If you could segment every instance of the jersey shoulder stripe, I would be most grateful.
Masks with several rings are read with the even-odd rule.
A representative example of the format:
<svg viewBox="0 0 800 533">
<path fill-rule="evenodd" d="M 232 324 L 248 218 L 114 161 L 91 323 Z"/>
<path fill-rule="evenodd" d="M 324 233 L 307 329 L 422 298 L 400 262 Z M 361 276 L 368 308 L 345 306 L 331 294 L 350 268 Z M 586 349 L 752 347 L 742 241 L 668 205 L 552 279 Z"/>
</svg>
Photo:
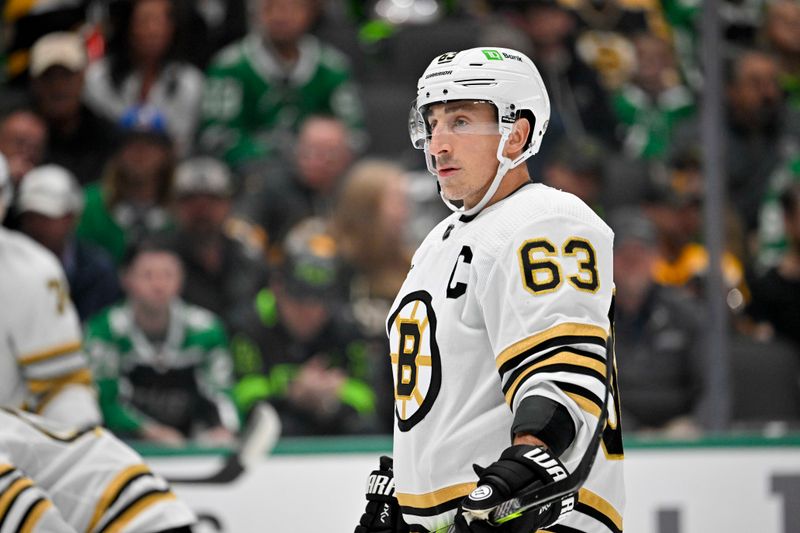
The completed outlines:
<svg viewBox="0 0 800 533">
<path fill-rule="evenodd" d="M 510 405 L 514 405 L 514 398 L 521 385 L 534 376 L 546 373 L 568 372 L 574 374 L 581 374 L 596 379 L 600 385 L 605 386 L 606 371 L 604 358 L 590 352 L 583 352 L 573 348 L 555 349 L 543 356 L 530 361 L 520 366 L 510 374 L 502 388 L 506 401 Z"/>
<path fill-rule="evenodd" d="M 29 354 L 22 354 L 19 358 L 19 364 L 23 366 L 33 365 L 41 362 L 73 353 L 81 349 L 81 342 L 78 340 L 65 343 L 36 352 Z"/>
<path fill-rule="evenodd" d="M 540 351 L 556 346 L 583 343 L 591 343 L 605 348 L 608 332 L 602 327 L 590 324 L 572 323 L 562 323 L 535 334 L 519 341 L 504 349 L 496 359 L 496 365 L 502 374 L 507 372 L 509 368 L 515 366 L 519 360 L 524 359 Z"/>
<path fill-rule="evenodd" d="M 176 499 L 176 495 L 167 488 L 163 489 L 153 489 L 142 494 L 123 508 L 116 514 L 110 518 L 102 528 L 97 531 L 97 533 L 118 533 L 124 530 L 126 526 L 147 509 L 159 503 Z"/>
<path fill-rule="evenodd" d="M 22 475 L 19 471 L 15 470 L 16 476 L 0 494 L 0 530 L 1 532 L 5 523 L 17 501 L 21 499 L 26 492 L 36 490 L 33 481 L 29 478 Z"/>
<path fill-rule="evenodd" d="M 149 468 L 143 464 L 137 464 L 129 467 L 120 472 L 107 486 L 104 490 L 96 506 L 92 517 L 86 531 L 93 531 L 100 522 L 110 507 L 118 500 L 120 496 L 133 481 L 144 475 L 150 475 Z"/>
<path fill-rule="evenodd" d="M 20 522 L 20 533 L 33 533 L 34 529 L 39 522 L 45 512 L 53 506 L 52 502 L 43 496 L 41 496 L 30 506 Z"/>
</svg>

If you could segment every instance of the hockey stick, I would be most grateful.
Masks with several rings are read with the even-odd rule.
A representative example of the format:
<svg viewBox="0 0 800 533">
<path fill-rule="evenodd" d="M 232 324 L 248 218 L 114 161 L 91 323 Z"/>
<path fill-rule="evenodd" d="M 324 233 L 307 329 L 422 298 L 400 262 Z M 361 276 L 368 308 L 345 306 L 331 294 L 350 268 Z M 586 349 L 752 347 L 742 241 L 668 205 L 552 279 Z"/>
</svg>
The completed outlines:
<svg viewBox="0 0 800 533">
<path fill-rule="evenodd" d="M 259 403 L 254 408 L 237 450 L 226 458 L 221 468 L 210 475 L 196 478 L 168 478 L 169 482 L 175 484 L 228 484 L 239 478 L 247 469 L 262 460 L 267 453 L 273 449 L 279 438 L 281 430 L 281 425 L 279 416 L 273 407 L 266 403 Z"/>
<path fill-rule="evenodd" d="M 614 353 L 613 326 L 606 344 L 606 365 L 605 394 L 603 404 L 597 424 L 586 451 L 577 467 L 563 479 L 528 491 L 524 491 L 517 496 L 501 503 L 490 512 L 488 522 L 499 525 L 519 517 L 522 513 L 543 507 L 568 495 L 577 492 L 587 479 L 591 470 L 599 447 L 602 433 L 605 428 L 608 416 L 607 412 L 610 393 Z M 447 533 L 455 533 L 455 524 L 446 529 Z M 436 533 L 443 532 L 444 528 L 436 531 Z M 613 302 L 611 314 L 613 317 Z"/>
</svg>

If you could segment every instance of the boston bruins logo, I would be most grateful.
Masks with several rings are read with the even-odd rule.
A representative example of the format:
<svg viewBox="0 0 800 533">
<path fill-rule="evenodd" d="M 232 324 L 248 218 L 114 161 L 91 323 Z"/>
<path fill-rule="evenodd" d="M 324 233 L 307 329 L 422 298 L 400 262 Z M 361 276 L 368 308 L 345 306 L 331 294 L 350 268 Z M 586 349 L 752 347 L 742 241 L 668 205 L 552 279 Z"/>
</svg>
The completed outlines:
<svg viewBox="0 0 800 533">
<path fill-rule="evenodd" d="M 389 317 L 388 326 L 391 351 L 391 359 L 395 388 L 396 414 L 399 429 L 404 432 L 409 430 L 423 419 L 430 410 L 439 392 L 441 384 L 441 362 L 435 335 L 436 331 L 436 318 L 431 302 L 431 295 L 425 291 L 416 291 L 405 296 Z"/>
</svg>

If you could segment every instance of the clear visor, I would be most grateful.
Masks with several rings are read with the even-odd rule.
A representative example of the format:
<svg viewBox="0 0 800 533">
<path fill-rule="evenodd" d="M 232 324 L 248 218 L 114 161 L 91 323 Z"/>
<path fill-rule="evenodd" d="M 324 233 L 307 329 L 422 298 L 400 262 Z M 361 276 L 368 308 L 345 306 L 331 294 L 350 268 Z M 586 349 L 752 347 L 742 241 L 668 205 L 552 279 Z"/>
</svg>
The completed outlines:
<svg viewBox="0 0 800 533">
<path fill-rule="evenodd" d="M 462 100 L 438 103 L 419 108 L 414 99 L 409 114 L 409 133 L 412 144 L 416 149 L 423 149 L 434 135 L 500 135 L 500 131 L 496 109 L 491 102 Z M 485 106 L 491 106 L 488 111 Z"/>
</svg>

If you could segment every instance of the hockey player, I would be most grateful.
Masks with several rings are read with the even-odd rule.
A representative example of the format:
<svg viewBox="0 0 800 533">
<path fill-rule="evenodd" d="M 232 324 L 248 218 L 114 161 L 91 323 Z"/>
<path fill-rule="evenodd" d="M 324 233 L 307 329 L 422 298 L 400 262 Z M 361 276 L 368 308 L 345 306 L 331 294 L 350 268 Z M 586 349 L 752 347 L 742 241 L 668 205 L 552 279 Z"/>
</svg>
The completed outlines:
<svg viewBox="0 0 800 533">
<path fill-rule="evenodd" d="M 23 234 L 0 227 L 0 335 L 0 406 L 20 407 L 77 427 L 100 424 L 101 417 L 86 356 L 81 347 L 82 337 L 77 314 L 69 298 L 66 278 L 57 257 Z M 6 161 L 0 154 L 0 221 L 11 199 L 11 186 Z"/>
<path fill-rule="evenodd" d="M 68 533 L 74 532 L 167 533 L 189 533 L 195 518 L 190 509 L 177 499 L 164 479 L 153 474 L 138 455 L 104 429 L 97 427 L 81 431 L 68 430 L 62 425 L 19 411 L 0 408 L 0 533 L 24 532 L 37 533 L 51 532 Z"/>
<path fill-rule="evenodd" d="M 609 381 L 606 345 L 611 330 L 613 233 L 606 224 L 576 196 L 531 182 L 524 161 L 538 151 L 550 114 L 549 100 L 540 75 L 531 60 L 515 50 L 477 48 L 436 57 L 420 79 L 409 123 L 413 143 L 425 152 L 428 169 L 437 177 L 441 196 L 454 213 L 434 228 L 416 251 L 408 275 L 392 307 L 387 323 L 395 390 L 394 465 L 385 457 L 367 487 L 368 504 L 356 533 L 443 531 L 529 533 L 539 530 L 555 533 L 616 533 L 622 531 L 623 489 L 621 428 L 614 394 L 605 402 Z M 567 493 L 547 505 L 498 518 L 498 504 L 568 478 L 580 467 L 590 473 L 576 493 Z M 607 407 L 608 419 L 599 449 L 595 439 Z M 582 459 L 598 451 L 591 472 Z"/>
</svg>

